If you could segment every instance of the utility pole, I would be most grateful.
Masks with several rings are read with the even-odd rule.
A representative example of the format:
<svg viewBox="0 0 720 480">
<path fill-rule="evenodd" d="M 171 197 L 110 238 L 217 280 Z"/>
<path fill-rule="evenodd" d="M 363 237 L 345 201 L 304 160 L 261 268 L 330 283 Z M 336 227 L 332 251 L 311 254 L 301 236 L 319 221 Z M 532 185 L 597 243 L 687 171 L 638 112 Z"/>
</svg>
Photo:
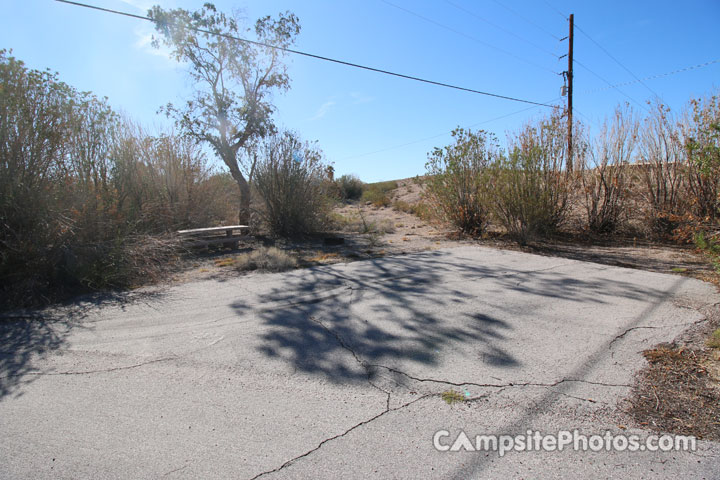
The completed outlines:
<svg viewBox="0 0 720 480">
<path fill-rule="evenodd" d="M 573 49 L 574 27 L 574 14 L 570 14 L 569 19 L 569 34 L 568 38 L 569 42 L 568 59 L 568 71 L 567 69 L 568 87 L 567 119 L 568 125 L 568 163 L 566 166 L 568 173 L 572 173 L 574 164 L 573 145 Z"/>
</svg>

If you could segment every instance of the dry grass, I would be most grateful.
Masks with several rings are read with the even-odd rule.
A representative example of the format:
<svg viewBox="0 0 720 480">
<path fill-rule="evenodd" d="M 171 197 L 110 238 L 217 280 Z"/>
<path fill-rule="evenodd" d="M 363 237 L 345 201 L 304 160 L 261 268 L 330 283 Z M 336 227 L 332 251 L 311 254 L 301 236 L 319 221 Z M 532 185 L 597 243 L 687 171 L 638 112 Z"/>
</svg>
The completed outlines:
<svg viewBox="0 0 720 480">
<path fill-rule="evenodd" d="M 369 220 L 365 219 L 364 214 L 354 214 L 349 216 L 336 213 L 332 215 L 332 220 L 336 227 L 342 231 L 365 234 L 377 234 L 381 235 L 395 232 L 396 225 L 391 219 Z"/>
<path fill-rule="evenodd" d="M 307 262 L 314 263 L 327 263 L 336 261 L 341 258 L 339 253 L 333 252 L 318 252 L 317 254 L 306 259 Z"/>
<path fill-rule="evenodd" d="M 630 412 L 640 424 L 656 431 L 687 435 L 694 435 L 701 439 L 720 440 L 720 396 L 717 386 L 717 381 L 710 372 L 708 364 L 717 365 L 717 360 L 703 351 L 666 344 L 643 352 L 649 364 L 640 374 L 638 383 L 634 388 L 634 393 L 631 403 Z"/>
<path fill-rule="evenodd" d="M 220 259 L 215 261 L 216 266 L 223 267 L 231 267 L 235 268 L 239 271 L 251 271 L 256 270 L 272 272 L 279 272 L 297 268 L 298 264 L 297 259 L 284 251 L 274 247 L 260 247 L 250 252 L 241 254 L 235 257 Z"/>
<path fill-rule="evenodd" d="M 720 328 L 714 331 L 709 338 L 706 343 L 708 347 L 716 349 L 720 349 Z"/>
</svg>

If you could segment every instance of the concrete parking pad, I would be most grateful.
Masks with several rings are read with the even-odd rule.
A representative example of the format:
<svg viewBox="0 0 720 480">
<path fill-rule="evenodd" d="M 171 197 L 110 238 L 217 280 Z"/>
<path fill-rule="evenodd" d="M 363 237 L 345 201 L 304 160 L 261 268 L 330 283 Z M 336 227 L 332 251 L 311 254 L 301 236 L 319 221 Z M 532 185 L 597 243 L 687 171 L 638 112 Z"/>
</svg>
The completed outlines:
<svg viewBox="0 0 720 480">
<path fill-rule="evenodd" d="M 472 246 L 274 274 L 257 273 L 223 281 L 210 280 L 137 293 L 126 300 L 70 307 L 37 314 L 46 320 L 19 319 L 0 324 L 2 342 L 0 357 L 0 478 L 486 478 L 565 478 L 570 476 L 666 478 L 682 474 L 694 478 L 716 478 L 720 468 L 720 445 L 701 441 L 697 452 L 513 452 L 501 458 L 490 452 L 438 452 L 433 446 L 433 434 L 439 430 L 476 434 L 521 434 L 531 429 L 546 432 L 576 428 L 589 435 L 606 431 L 648 433 L 620 425 L 622 400 L 628 396 L 635 372 L 644 365 L 641 350 L 674 338 L 693 325 L 704 321 L 703 311 L 720 302 L 714 287 L 688 278 Z M 440 396 L 451 389 L 467 400 L 450 406 Z"/>
</svg>

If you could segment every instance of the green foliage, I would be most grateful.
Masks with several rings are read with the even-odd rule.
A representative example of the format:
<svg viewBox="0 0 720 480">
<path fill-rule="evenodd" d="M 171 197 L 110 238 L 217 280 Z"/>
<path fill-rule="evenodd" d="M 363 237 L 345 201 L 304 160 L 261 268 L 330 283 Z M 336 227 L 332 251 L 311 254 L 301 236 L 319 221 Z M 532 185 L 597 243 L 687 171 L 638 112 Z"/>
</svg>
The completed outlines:
<svg viewBox="0 0 720 480">
<path fill-rule="evenodd" d="M 700 232 L 696 234 L 695 240 L 696 246 L 700 249 L 716 255 L 720 255 L 720 243 L 713 237 L 709 236 L 704 232 Z"/>
<path fill-rule="evenodd" d="M 338 189 L 340 200 L 359 200 L 363 194 L 364 184 L 356 175 L 343 175 L 335 181 Z"/>
<path fill-rule="evenodd" d="M 709 258 L 716 271 L 720 274 L 720 242 L 718 239 L 718 234 L 710 235 L 703 231 L 699 231 L 695 236 L 694 239 L 696 247 L 705 253 Z"/>
<path fill-rule="evenodd" d="M 447 390 L 441 394 L 442 399 L 448 404 L 451 405 L 455 403 L 460 403 L 466 400 L 465 396 L 461 393 L 457 392 L 453 390 Z"/>
<path fill-rule="evenodd" d="M 393 181 L 387 181 L 383 182 L 365 184 L 363 194 L 362 192 L 361 200 L 365 202 L 370 202 L 377 207 L 390 207 L 391 201 L 389 194 L 398 187 L 397 182 Z"/>
<path fill-rule="evenodd" d="M 428 203 L 438 214 L 462 232 L 470 234 L 481 234 L 485 229 L 489 219 L 489 212 L 487 182 L 488 167 L 499 162 L 502 156 L 495 137 L 484 131 L 473 132 L 459 128 L 451 132 L 456 142 L 443 148 L 436 148 L 429 156 L 426 168 L 428 174 L 426 182 L 426 195 Z"/>
<path fill-rule="evenodd" d="M 296 135 L 286 132 L 268 138 L 263 144 L 259 161 L 255 173 L 255 185 L 263 203 L 263 217 L 268 228 L 272 234 L 287 237 L 315 233 L 324 228 L 327 222 L 329 203 L 326 193 L 325 172 L 326 168 L 322 160 L 322 153 L 312 145 L 300 141 Z"/>
<path fill-rule="evenodd" d="M 567 210 L 570 187 L 569 177 L 563 168 L 566 163 L 566 139 L 563 125 L 559 116 L 553 116 L 548 119 L 540 121 L 536 126 L 528 125 L 510 140 L 511 148 L 508 158 L 502 158 L 494 164 L 491 173 L 492 203 L 494 215 L 505 228 L 509 235 L 522 245 L 534 238 L 555 232 L 565 221 Z"/>
<path fill-rule="evenodd" d="M 688 158 L 688 186 L 692 199 L 692 204 L 695 215 L 703 221 L 716 221 L 720 216 L 720 99 L 717 95 L 703 100 L 695 100 L 691 101 L 692 115 L 686 122 L 685 131 L 685 147 Z"/>
</svg>

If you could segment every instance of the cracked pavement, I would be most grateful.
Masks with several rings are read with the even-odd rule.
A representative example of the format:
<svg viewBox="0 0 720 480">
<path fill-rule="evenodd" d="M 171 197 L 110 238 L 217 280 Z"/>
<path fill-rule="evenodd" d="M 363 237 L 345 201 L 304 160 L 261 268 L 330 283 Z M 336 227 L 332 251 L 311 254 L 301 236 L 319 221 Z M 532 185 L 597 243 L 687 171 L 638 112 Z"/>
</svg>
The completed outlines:
<svg viewBox="0 0 720 480">
<path fill-rule="evenodd" d="M 547 433 L 576 428 L 587 435 L 615 432 L 648 433 L 627 425 L 622 409 L 637 370 L 644 365 L 641 351 L 657 343 L 674 339 L 690 326 L 704 321 L 704 311 L 716 307 L 720 297 L 711 285 L 682 277 L 478 247 L 464 247 L 272 274 L 257 273 L 223 281 L 211 280 L 172 286 L 149 295 L 139 291 L 131 300 L 79 306 L 36 314 L 47 320 L 21 319 L 0 324 L 3 342 L 0 354 L 0 478 L 494 478 L 563 478 L 590 475 L 594 477 L 667 478 L 683 474 L 694 478 L 719 478 L 720 445 L 700 440 L 697 453 L 514 452 L 501 458 L 492 452 L 437 452 L 431 444 L 437 430 L 478 434 L 521 434 L 531 429 Z M 467 401 L 447 406 L 440 395 L 449 388 L 463 394 Z"/>
</svg>

